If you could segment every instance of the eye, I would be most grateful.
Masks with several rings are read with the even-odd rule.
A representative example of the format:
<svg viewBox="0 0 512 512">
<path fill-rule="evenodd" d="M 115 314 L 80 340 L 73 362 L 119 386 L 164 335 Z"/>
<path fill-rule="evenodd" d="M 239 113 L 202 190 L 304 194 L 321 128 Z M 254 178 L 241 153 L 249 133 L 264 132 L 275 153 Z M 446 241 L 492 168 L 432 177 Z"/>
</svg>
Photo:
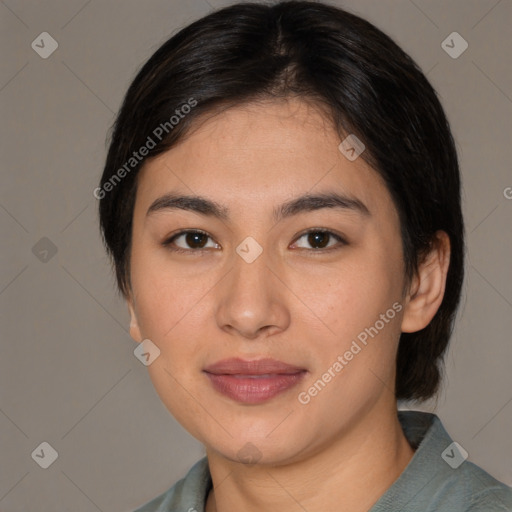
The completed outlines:
<svg viewBox="0 0 512 512">
<path fill-rule="evenodd" d="M 214 242 L 206 232 L 199 230 L 184 230 L 175 234 L 161 244 L 172 251 L 185 253 L 198 252 L 211 248 L 217 249 L 221 246 Z M 298 246 L 302 249 L 310 249 L 315 252 L 335 250 L 348 243 L 341 236 L 331 231 L 317 228 L 313 228 L 302 234 L 297 240 L 305 239 L 307 244 L 311 247 Z M 208 239 L 212 240 L 212 245 L 207 245 Z M 331 242 L 337 242 L 333 244 Z"/>
<path fill-rule="evenodd" d="M 197 252 L 209 248 L 220 248 L 219 244 L 213 243 L 213 245 L 207 246 L 207 240 L 211 238 L 207 233 L 199 230 L 183 230 L 163 242 L 163 245 L 171 250 L 178 252 Z M 184 245 L 180 245 L 176 242 L 181 239 L 180 244 L 186 244 Z"/>
<path fill-rule="evenodd" d="M 313 228 L 302 234 L 297 240 L 305 238 L 307 244 L 313 247 L 313 251 L 337 249 L 348 243 L 339 235 L 331 231 L 323 229 Z M 329 244 L 329 242 L 334 240 L 338 242 L 338 248 L 335 243 L 334 246 Z M 308 249 L 311 247 L 298 247 Z"/>
</svg>

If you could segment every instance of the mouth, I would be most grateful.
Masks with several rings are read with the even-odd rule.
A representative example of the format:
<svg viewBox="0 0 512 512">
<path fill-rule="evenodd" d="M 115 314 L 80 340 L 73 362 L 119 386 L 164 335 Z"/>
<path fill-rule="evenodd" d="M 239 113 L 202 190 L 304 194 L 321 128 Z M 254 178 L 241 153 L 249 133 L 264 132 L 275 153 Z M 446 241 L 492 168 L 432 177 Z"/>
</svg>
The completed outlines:
<svg viewBox="0 0 512 512">
<path fill-rule="evenodd" d="M 248 404 L 257 404 L 265 402 L 294 387 L 302 380 L 307 373 L 306 369 L 272 359 L 264 359 L 247 361 L 237 358 L 219 361 L 203 370 L 209 379 L 214 389 L 223 395 L 239 403 Z"/>
</svg>

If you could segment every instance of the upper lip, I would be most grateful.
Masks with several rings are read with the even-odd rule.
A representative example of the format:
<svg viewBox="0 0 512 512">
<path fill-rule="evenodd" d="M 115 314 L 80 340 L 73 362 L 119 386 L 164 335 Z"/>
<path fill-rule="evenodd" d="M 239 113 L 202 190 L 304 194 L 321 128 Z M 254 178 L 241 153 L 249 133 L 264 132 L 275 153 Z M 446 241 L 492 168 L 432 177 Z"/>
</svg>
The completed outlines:
<svg viewBox="0 0 512 512">
<path fill-rule="evenodd" d="M 245 360 L 238 358 L 230 358 L 215 363 L 206 367 L 204 371 L 208 373 L 216 374 L 237 375 L 235 374 L 250 375 L 279 374 L 294 374 L 305 370 L 306 369 L 285 363 L 284 362 L 269 358 L 254 360 Z"/>
</svg>

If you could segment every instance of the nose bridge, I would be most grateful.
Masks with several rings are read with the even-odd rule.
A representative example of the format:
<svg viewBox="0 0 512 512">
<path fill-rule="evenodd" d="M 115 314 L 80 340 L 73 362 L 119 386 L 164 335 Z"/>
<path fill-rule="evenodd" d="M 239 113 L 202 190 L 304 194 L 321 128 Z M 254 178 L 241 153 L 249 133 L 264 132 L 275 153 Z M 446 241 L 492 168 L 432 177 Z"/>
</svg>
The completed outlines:
<svg viewBox="0 0 512 512">
<path fill-rule="evenodd" d="M 235 254 L 233 258 L 233 268 L 230 285 L 231 291 L 233 295 L 242 295 L 245 301 L 249 297 L 253 296 L 257 299 L 257 295 L 267 295 L 269 287 L 273 287 L 270 281 L 271 273 L 268 267 L 270 254 L 257 242 L 255 238 L 248 236 L 235 248 Z"/>
<path fill-rule="evenodd" d="M 270 264 L 270 256 L 254 238 L 248 236 L 236 248 L 232 260 L 232 268 L 223 284 L 218 296 L 217 321 L 220 328 L 229 328 L 237 330 L 245 337 L 256 337 L 258 332 L 269 326 L 277 326 L 282 329 L 286 325 L 288 316 L 286 308 L 278 288 L 278 282 L 269 268 Z"/>
</svg>

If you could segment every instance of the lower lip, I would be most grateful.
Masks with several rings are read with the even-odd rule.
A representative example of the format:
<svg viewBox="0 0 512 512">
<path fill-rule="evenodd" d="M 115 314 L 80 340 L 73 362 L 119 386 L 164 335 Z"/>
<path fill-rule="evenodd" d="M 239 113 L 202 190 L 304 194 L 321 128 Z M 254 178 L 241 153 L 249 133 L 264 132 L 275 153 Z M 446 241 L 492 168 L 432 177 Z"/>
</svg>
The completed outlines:
<svg viewBox="0 0 512 512">
<path fill-rule="evenodd" d="M 305 375 L 306 371 L 290 374 L 273 374 L 266 376 L 256 376 L 252 377 L 237 375 L 218 374 L 206 373 L 215 389 L 222 394 L 238 402 L 249 404 L 258 404 L 266 401 L 296 386 Z"/>
</svg>

